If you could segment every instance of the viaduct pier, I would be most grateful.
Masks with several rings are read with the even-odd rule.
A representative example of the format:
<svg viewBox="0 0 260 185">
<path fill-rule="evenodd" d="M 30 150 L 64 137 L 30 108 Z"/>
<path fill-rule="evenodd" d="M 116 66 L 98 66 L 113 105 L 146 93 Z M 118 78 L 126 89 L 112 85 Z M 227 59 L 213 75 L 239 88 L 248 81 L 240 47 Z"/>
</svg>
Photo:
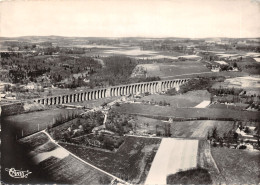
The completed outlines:
<svg viewBox="0 0 260 185">
<path fill-rule="evenodd" d="M 34 99 L 33 101 L 41 104 L 48 105 L 56 105 L 76 102 L 80 102 L 85 101 L 98 99 L 103 98 L 119 96 L 123 96 L 133 94 L 143 93 L 148 92 L 152 94 L 165 91 L 171 88 L 175 88 L 187 82 L 190 79 L 186 78 L 188 79 L 175 79 L 173 80 L 155 81 L 138 83 L 122 85 L 96 89 L 89 89 L 85 91 L 82 91 L 68 94 L 51 96 Z"/>
</svg>

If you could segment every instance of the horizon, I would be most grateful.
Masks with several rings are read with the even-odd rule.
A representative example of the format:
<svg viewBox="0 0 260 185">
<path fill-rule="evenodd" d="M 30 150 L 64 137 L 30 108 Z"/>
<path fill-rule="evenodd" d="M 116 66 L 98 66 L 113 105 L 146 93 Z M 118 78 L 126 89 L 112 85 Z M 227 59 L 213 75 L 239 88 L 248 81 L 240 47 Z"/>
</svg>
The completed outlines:
<svg viewBox="0 0 260 185">
<path fill-rule="evenodd" d="M 207 38 L 256 38 L 260 37 L 260 1 L 244 0 L 214 0 L 210 1 L 202 0 L 198 1 L 194 0 L 156 0 L 152 1 L 148 0 L 134 1 L 127 0 L 123 1 L 115 0 L 104 1 L 100 0 L 95 1 L 91 0 L 84 1 L 80 0 L 72 1 L 71 0 L 65 1 L 61 0 L 49 1 L 42 0 L 34 1 L 18 1 L 2 1 L 0 4 L 1 13 L 0 32 L 0 37 L 48 36 L 77 37 L 94 37 L 119 38 L 126 37 L 167 38 L 171 37 L 180 38 L 190 38 L 194 39 Z"/>
<path fill-rule="evenodd" d="M 161 37 L 157 37 L 139 36 L 115 36 L 111 37 L 107 36 L 72 36 L 54 35 L 25 35 L 23 36 L 0 36 L 0 38 L 17 38 L 34 37 L 56 37 L 73 38 L 104 38 L 115 39 L 132 38 L 136 38 L 153 39 L 175 39 L 173 38 L 180 39 L 197 39 L 195 40 L 204 39 L 260 39 L 260 36 L 256 37 L 177 37 L 173 36 Z"/>
</svg>

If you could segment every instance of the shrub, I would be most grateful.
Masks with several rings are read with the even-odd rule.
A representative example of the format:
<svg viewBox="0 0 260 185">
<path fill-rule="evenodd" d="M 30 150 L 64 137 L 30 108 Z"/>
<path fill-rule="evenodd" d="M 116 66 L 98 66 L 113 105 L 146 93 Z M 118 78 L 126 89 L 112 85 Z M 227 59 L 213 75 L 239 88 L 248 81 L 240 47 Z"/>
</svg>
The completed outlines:
<svg viewBox="0 0 260 185">
<path fill-rule="evenodd" d="M 238 147 L 240 148 L 238 149 L 244 149 L 248 148 L 244 145 L 242 145 Z"/>
<path fill-rule="evenodd" d="M 197 169 L 193 169 L 185 171 L 182 171 L 172 175 L 167 176 L 167 184 L 212 184 L 212 180 L 209 173 L 206 169 L 199 168 Z"/>
</svg>

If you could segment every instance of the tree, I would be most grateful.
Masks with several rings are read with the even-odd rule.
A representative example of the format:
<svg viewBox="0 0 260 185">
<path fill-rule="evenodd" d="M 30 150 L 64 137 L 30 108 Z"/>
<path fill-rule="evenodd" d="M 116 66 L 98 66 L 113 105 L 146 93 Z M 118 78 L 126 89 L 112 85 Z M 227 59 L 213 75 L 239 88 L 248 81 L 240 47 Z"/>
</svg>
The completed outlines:
<svg viewBox="0 0 260 185">
<path fill-rule="evenodd" d="M 48 91 L 47 97 L 48 96 L 52 96 L 52 92 L 50 88 Z"/>
<path fill-rule="evenodd" d="M 210 132 L 208 130 L 207 137 L 208 141 L 210 138 Z"/>
<path fill-rule="evenodd" d="M 109 103 L 106 102 L 102 103 L 101 107 L 102 106 L 103 107 L 107 106 L 107 104 Z"/>
<path fill-rule="evenodd" d="M 250 133 L 250 131 L 249 127 L 245 127 L 245 131 L 244 132 L 248 134 Z"/>
<path fill-rule="evenodd" d="M 156 125 L 156 135 L 158 130 L 159 125 Z"/>
<path fill-rule="evenodd" d="M 111 150 L 115 149 L 114 148 L 114 144 L 113 141 L 110 137 L 106 137 L 104 140 L 104 148 Z"/>
<path fill-rule="evenodd" d="M 212 130 L 212 139 L 213 137 L 216 141 L 218 138 L 218 131 L 216 125 Z"/>
</svg>

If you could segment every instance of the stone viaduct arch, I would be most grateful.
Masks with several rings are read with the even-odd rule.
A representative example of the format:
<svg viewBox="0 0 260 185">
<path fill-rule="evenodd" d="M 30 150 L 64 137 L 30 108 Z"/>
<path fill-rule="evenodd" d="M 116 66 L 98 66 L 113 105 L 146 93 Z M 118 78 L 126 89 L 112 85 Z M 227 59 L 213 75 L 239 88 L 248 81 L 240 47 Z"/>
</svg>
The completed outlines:
<svg viewBox="0 0 260 185">
<path fill-rule="evenodd" d="M 154 81 L 150 82 L 146 82 L 131 84 L 116 86 L 114 86 L 106 88 L 98 89 L 94 89 L 88 90 L 84 92 L 77 92 L 69 94 L 53 96 L 34 99 L 34 103 L 35 102 L 46 105 L 54 105 L 85 101 L 103 98 L 108 97 L 120 96 L 131 95 L 139 93 L 143 93 L 148 92 L 152 94 L 160 92 L 166 91 L 171 88 L 175 88 L 180 85 L 185 83 L 190 79 L 173 79 L 175 80 Z"/>
</svg>

